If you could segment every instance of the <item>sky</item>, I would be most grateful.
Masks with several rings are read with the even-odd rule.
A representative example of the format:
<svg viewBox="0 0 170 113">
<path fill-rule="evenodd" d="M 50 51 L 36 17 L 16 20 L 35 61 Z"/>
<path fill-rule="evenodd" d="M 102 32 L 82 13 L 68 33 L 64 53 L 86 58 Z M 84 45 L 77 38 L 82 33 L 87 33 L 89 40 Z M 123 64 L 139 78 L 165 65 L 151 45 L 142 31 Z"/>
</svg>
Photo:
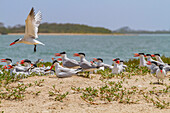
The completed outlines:
<svg viewBox="0 0 170 113">
<path fill-rule="evenodd" d="M 39 9 L 42 13 L 43 18 L 42 22 L 55 23 L 68 23 L 83 24 L 96 27 L 104 27 L 113 30 L 126 26 L 128 26 L 133 29 L 140 30 L 170 30 L 170 0 L 0 0 L 0 22 L 3 22 L 7 26 L 13 26 L 17 24 L 25 25 L 25 20 L 32 7 L 34 7 L 37 13 Z"/>
</svg>

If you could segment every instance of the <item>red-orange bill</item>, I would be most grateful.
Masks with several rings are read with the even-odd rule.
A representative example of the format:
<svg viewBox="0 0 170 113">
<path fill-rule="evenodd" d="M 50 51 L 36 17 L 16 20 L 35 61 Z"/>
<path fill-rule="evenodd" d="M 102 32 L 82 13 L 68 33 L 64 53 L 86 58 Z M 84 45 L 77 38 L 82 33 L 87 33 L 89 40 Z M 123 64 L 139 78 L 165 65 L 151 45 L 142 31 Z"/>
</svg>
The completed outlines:
<svg viewBox="0 0 170 113">
<path fill-rule="evenodd" d="M 138 57 L 139 55 L 140 54 L 136 53 L 135 52 L 134 57 Z"/>
<path fill-rule="evenodd" d="M 92 58 L 95 59 L 92 61 L 97 61 L 97 59 L 96 58 Z"/>
<path fill-rule="evenodd" d="M 62 58 L 59 58 L 56 60 L 61 61 L 62 61 Z"/>
<path fill-rule="evenodd" d="M 15 42 L 13 42 L 9 45 L 11 46 L 15 44 Z"/>
<path fill-rule="evenodd" d="M 118 64 L 120 64 L 120 61 L 118 60 L 115 62 Z"/>
<path fill-rule="evenodd" d="M 6 59 L 1 59 L 1 62 L 6 62 Z"/>
<path fill-rule="evenodd" d="M 148 60 L 147 65 L 151 65 L 151 62 L 149 61 Z"/>
<path fill-rule="evenodd" d="M 60 53 L 56 53 L 55 56 L 61 56 L 61 54 Z"/>
<path fill-rule="evenodd" d="M 81 56 L 77 53 L 75 53 L 74 56 Z"/>
<path fill-rule="evenodd" d="M 50 69 L 51 71 L 54 66 L 53 64 Z"/>
</svg>

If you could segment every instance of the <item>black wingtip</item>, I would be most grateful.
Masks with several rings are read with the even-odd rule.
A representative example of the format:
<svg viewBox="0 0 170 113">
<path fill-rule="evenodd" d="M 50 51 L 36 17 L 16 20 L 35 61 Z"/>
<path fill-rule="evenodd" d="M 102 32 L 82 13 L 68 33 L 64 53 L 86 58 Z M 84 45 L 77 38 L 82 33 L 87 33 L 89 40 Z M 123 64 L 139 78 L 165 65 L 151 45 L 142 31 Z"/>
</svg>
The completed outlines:
<svg viewBox="0 0 170 113">
<path fill-rule="evenodd" d="M 30 15 L 34 14 L 34 8 L 33 6 L 29 14 Z"/>
</svg>

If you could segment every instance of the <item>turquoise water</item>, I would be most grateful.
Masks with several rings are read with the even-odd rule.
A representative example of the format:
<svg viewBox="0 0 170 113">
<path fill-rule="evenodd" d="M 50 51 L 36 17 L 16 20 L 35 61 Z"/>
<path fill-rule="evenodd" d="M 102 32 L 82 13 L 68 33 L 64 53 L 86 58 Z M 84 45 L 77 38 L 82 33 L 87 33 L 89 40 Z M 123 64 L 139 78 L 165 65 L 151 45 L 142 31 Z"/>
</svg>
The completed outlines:
<svg viewBox="0 0 170 113">
<path fill-rule="evenodd" d="M 100 57 L 103 58 L 104 62 L 110 64 L 112 64 L 112 59 L 118 57 L 124 60 L 129 60 L 127 59 L 134 58 L 133 54 L 137 52 L 151 53 L 159 53 L 162 55 L 170 56 L 170 47 L 168 47 L 170 42 L 170 35 L 149 35 L 127 36 L 75 36 L 48 36 L 40 35 L 38 39 L 38 40 L 42 42 L 46 45 L 45 46 L 39 45 L 37 47 L 37 51 L 35 54 L 33 51 L 34 46 L 32 45 L 20 44 L 16 44 L 12 46 L 9 46 L 10 43 L 19 38 L 20 38 L 24 37 L 20 35 L 0 35 L 0 59 L 3 58 L 11 58 L 15 62 L 26 58 L 31 60 L 34 61 L 40 58 L 44 59 L 45 63 L 47 61 L 51 61 L 51 58 L 54 57 L 54 53 L 59 52 L 66 51 L 68 55 L 69 58 L 73 58 L 77 60 L 80 60 L 72 55 L 76 52 L 83 52 L 85 53 L 88 60 L 92 60 L 92 58 Z"/>
</svg>

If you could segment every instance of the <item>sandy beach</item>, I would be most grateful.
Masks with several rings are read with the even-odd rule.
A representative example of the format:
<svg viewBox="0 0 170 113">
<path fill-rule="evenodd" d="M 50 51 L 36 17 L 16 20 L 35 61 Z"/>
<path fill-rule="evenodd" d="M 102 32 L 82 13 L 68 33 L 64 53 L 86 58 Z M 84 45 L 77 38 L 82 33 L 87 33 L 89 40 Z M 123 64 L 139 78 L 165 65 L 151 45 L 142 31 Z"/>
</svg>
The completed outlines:
<svg viewBox="0 0 170 113">
<path fill-rule="evenodd" d="M 96 102 L 100 104 L 95 105 L 85 101 L 81 98 L 82 93 L 77 92 L 70 87 L 78 87 L 85 88 L 90 86 L 96 88 L 103 86 L 105 84 L 101 79 L 101 75 L 99 74 L 91 74 L 89 79 L 82 76 L 75 76 L 68 78 L 58 78 L 54 75 L 46 76 L 41 76 L 27 77 L 29 78 L 19 80 L 18 82 L 9 84 L 9 87 L 13 87 L 17 85 L 18 83 L 21 84 L 27 85 L 31 83 L 32 85 L 26 89 L 25 93 L 24 94 L 24 98 L 21 100 L 14 100 L 2 99 L 1 102 L 0 107 L 0 111 L 4 111 L 6 113 L 41 113 L 57 113 L 61 112 L 62 113 L 95 113 L 169 113 L 170 109 L 168 108 L 160 109 L 153 105 L 153 103 L 148 103 L 140 96 L 142 95 L 137 95 L 140 101 L 136 103 L 120 103 L 116 101 L 109 102 L 97 100 Z M 156 82 L 157 80 L 154 76 L 147 74 L 149 75 L 142 76 L 144 75 L 136 75 L 129 78 L 122 79 L 120 78 L 104 79 L 107 81 L 115 81 L 115 82 L 124 80 L 123 87 L 125 87 L 129 88 L 135 86 L 139 89 L 142 90 L 151 90 L 154 86 L 156 91 L 165 88 L 165 85 L 155 84 L 150 84 Z M 53 88 L 54 84 L 57 93 L 63 94 L 67 92 L 69 93 L 62 101 L 62 102 L 55 100 L 55 96 L 51 96 L 49 95 L 49 91 L 53 91 Z M 170 102 L 169 91 L 166 95 L 160 96 L 160 98 L 166 100 L 166 102 Z M 165 84 L 169 85 L 169 80 L 167 77 L 165 81 L 164 79 L 164 84 Z M 42 81 L 41 83 L 37 85 L 36 82 Z M 133 98 L 136 98 L 135 94 Z"/>
</svg>

